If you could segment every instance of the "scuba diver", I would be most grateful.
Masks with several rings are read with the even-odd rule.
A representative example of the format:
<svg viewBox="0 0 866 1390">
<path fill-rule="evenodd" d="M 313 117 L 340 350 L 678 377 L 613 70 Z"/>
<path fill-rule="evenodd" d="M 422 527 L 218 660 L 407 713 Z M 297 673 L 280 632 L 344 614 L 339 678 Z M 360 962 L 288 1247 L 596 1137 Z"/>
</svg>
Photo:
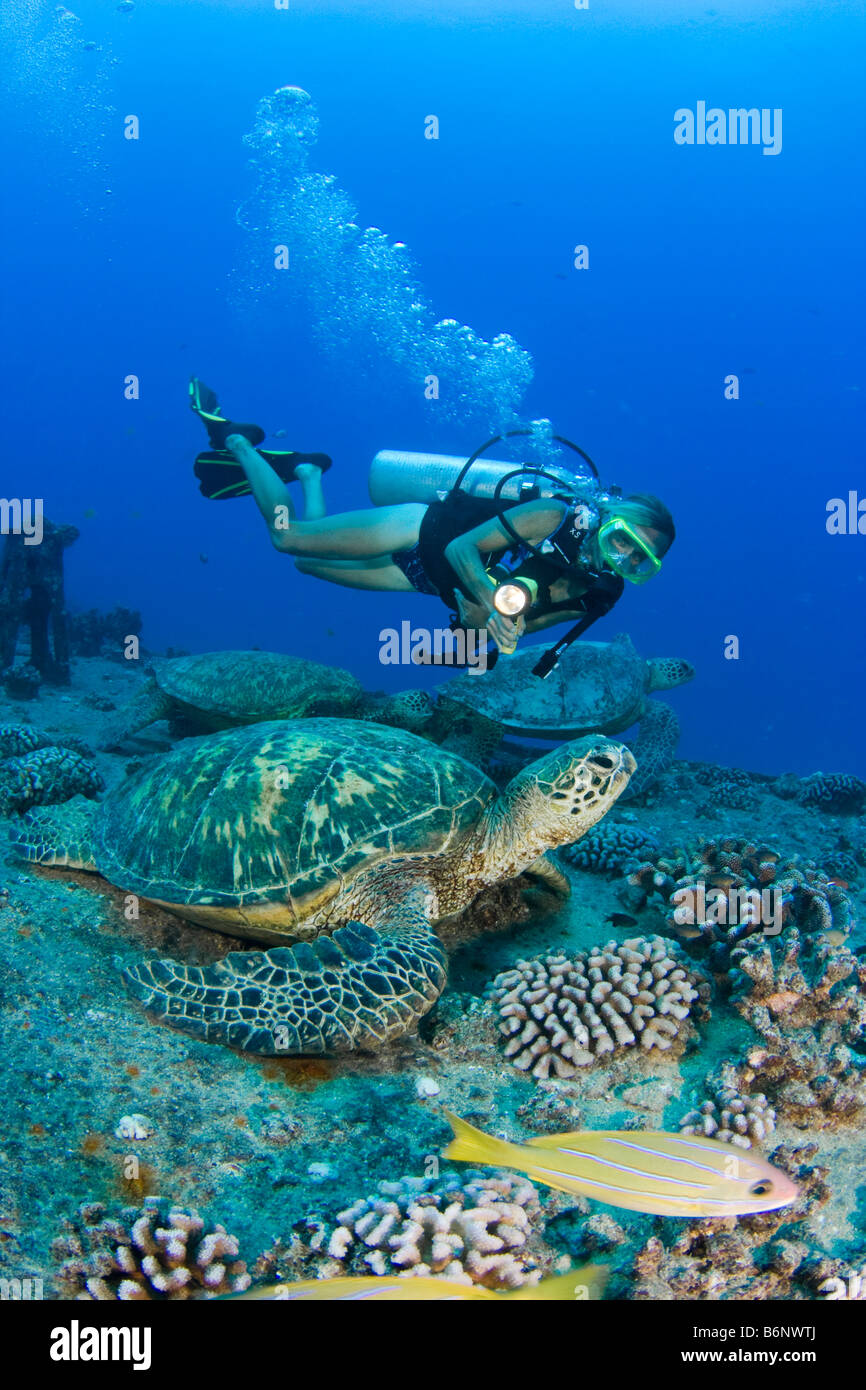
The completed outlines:
<svg viewBox="0 0 866 1390">
<path fill-rule="evenodd" d="M 261 450 L 265 432 L 257 425 L 237 424 L 223 417 L 214 393 L 195 377 L 190 384 L 190 406 L 206 426 L 212 449 L 198 456 L 194 469 L 204 496 L 223 499 L 252 493 L 276 548 L 293 556 L 298 571 L 350 588 L 435 594 L 452 610 L 452 628 L 486 630 L 502 654 L 511 654 L 521 636 L 570 620 L 575 625 L 533 668 L 540 677 L 551 672 L 563 650 L 618 601 L 627 583 L 642 584 L 656 574 L 676 535 L 668 509 L 653 495 L 600 491 L 597 471 L 589 456 L 565 437 L 552 437 L 578 454 L 595 476 L 582 478 L 564 468 L 498 462 L 480 457 L 494 444 L 515 435 L 532 435 L 532 429 L 514 430 L 486 442 L 467 460 L 381 451 L 370 470 L 370 494 L 375 507 L 327 516 L 321 478 L 332 462 L 327 455 Z M 297 516 L 286 485 L 295 480 L 302 486 L 303 516 Z"/>
</svg>

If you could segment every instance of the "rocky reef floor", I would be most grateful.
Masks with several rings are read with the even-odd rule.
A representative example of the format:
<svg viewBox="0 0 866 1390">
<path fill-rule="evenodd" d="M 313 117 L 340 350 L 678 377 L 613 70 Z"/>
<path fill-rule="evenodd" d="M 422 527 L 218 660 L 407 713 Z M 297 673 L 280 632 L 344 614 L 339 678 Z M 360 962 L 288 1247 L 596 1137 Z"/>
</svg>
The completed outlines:
<svg viewBox="0 0 866 1390">
<path fill-rule="evenodd" d="M 342 1211 L 388 1184 L 464 1179 L 465 1171 L 438 1158 L 450 1132 L 440 1112 L 445 1107 L 489 1130 L 517 1138 L 578 1128 L 677 1128 L 684 1115 L 706 1101 L 706 1079 L 762 1041 L 723 987 L 681 1047 L 665 1052 L 626 1048 L 563 1079 L 518 1072 L 505 1057 L 496 1014 L 484 993 L 495 976 L 519 961 L 660 934 L 675 941 L 663 904 L 628 900 L 626 862 L 602 868 L 565 863 L 573 892 L 565 903 L 536 888 L 501 906 L 514 920 L 500 932 L 485 930 L 454 953 L 446 993 L 415 1034 L 375 1054 L 332 1060 L 258 1058 L 190 1040 L 151 1021 L 124 991 L 119 970 L 152 950 L 203 964 L 237 948 L 237 940 L 190 926 L 148 906 L 137 921 L 125 920 L 123 894 L 92 875 L 26 868 L 9 857 L 0 879 L 0 974 L 3 1062 L 0 1077 L 0 1278 L 42 1278 L 46 1297 L 69 1297 L 55 1243 L 85 1203 L 116 1213 L 157 1196 L 230 1231 L 253 1279 L 338 1268 L 314 1230 L 333 1230 Z M 718 1225 L 686 1250 L 688 1221 L 638 1216 L 539 1189 L 531 1266 L 545 1273 L 586 1257 L 612 1259 L 618 1272 L 608 1295 L 621 1298 L 817 1297 L 827 1275 L 866 1267 L 866 1130 L 862 1114 L 846 1120 L 781 1108 L 763 1152 L 783 1148 L 790 1171 L 802 1170 L 804 1198 L 795 1210 Z M 663 854 L 702 841 L 744 840 L 820 866 L 848 896 L 851 922 L 844 947 L 866 960 L 866 843 L 862 817 L 798 795 L 795 786 L 741 772 L 678 761 L 641 805 L 619 804 L 610 824 L 651 837 Z M 0 696 L 0 723 L 21 723 L 97 743 L 107 708 L 130 694 L 130 677 L 116 662 L 96 658 L 77 662 L 72 687 L 22 703 Z M 98 768 L 109 785 L 123 776 L 131 754 L 98 754 Z M 143 754 L 169 745 L 163 725 L 137 740 Z M 857 1066 L 866 1045 L 862 1037 L 851 1045 Z"/>
</svg>

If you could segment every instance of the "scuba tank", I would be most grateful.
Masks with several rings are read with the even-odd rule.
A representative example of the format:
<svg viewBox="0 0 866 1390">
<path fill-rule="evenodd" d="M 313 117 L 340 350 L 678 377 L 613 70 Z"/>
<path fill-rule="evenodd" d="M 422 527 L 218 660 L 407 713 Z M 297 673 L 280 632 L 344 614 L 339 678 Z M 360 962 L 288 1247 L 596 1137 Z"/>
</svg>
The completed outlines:
<svg viewBox="0 0 866 1390">
<path fill-rule="evenodd" d="M 549 539 L 539 546 L 529 543 L 514 530 L 508 518 L 508 509 L 516 504 L 540 498 L 568 499 L 573 507 L 572 532 L 579 536 L 598 523 L 597 503 L 601 498 L 598 470 L 587 453 L 564 436 L 552 435 L 552 440 L 569 448 L 583 462 L 582 476 L 555 464 L 539 465 L 484 458 L 486 451 L 502 440 L 534 434 L 532 429 L 519 428 L 491 437 L 467 458 L 444 455 L 383 450 L 376 454 L 371 466 L 368 484 L 370 498 L 375 507 L 413 502 L 429 505 L 460 493 L 493 502 L 500 522 L 514 542 L 512 565 L 501 576 L 504 601 L 518 598 L 517 590 L 524 590 L 530 607 L 538 588 L 537 581 L 523 572 L 531 560 L 564 572 L 572 566 L 555 555 L 556 548 Z M 618 587 L 603 582 L 594 599 L 584 605 L 584 616 L 551 648 L 546 650 L 533 668 L 533 674 L 543 679 L 555 668 L 562 653 L 617 601 L 622 587 L 621 579 Z M 495 649 L 488 655 L 488 670 L 499 654 Z M 457 614 L 452 615 L 452 628 L 457 624 Z"/>
<path fill-rule="evenodd" d="M 428 504 L 441 499 L 459 483 L 461 492 L 474 497 L 500 500 L 510 506 L 527 499 L 528 490 L 536 497 L 551 497 L 565 490 L 572 491 L 575 485 L 575 474 L 557 465 L 545 465 L 543 477 L 523 470 L 513 462 L 479 457 L 468 470 L 466 457 L 387 450 L 377 452 L 371 464 L 368 485 L 371 502 L 376 506 L 413 502 Z"/>
</svg>

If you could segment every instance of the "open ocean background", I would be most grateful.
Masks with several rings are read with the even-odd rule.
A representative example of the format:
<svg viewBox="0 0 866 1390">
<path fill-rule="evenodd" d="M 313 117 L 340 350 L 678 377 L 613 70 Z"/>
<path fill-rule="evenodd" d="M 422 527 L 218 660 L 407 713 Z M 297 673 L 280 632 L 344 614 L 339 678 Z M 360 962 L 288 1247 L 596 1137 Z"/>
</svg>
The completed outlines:
<svg viewBox="0 0 866 1390">
<path fill-rule="evenodd" d="M 355 593 L 302 577 L 270 546 L 252 500 L 217 505 L 200 498 L 190 466 L 205 437 L 186 405 L 191 372 L 218 389 L 227 414 L 288 433 L 270 446 L 325 450 L 336 462 L 325 483 L 331 511 L 365 505 L 367 465 L 380 447 L 468 453 L 487 436 L 475 423 L 441 422 L 421 402 L 422 383 L 366 388 L 351 354 L 328 357 L 276 289 L 238 303 L 249 239 L 235 218 L 254 185 L 245 143 L 259 100 L 288 83 L 310 92 L 322 122 L 310 168 L 332 174 L 358 207 L 358 220 L 406 243 L 435 318 L 455 318 L 487 339 L 508 332 L 533 356 L 535 378 L 520 408 L 526 418 L 545 416 L 593 455 L 606 481 L 660 495 L 674 511 L 679 537 L 657 581 L 629 592 L 591 638 L 628 630 L 642 653 L 688 656 L 699 670 L 694 684 L 670 694 L 683 722 L 681 755 L 770 772 L 866 772 L 863 708 L 866 536 L 828 536 L 827 500 L 866 488 L 863 460 L 863 4 L 601 3 L 579 12 L 567 1 L 358 4 L 295 0 L 285 13 L 266 3 L 77 3 L 78 22 L 22 0 L 2 15 L 9 81 L 0 107 L 4 168 L 3 496 L 44 497 L 46 517 L 81 528 L 66 565 L 72 608 L 139 608 L 148 649 L 260 646 L 348 666 L 371 688 L 424 683 L 423 671 L 379 666 L 379 630 L 402 622 L 445 626 L 445 608 L 429 599 Z M 783 152 L 772 158 L 756 147 L 678 147 L 673 139 L 675 109 L 707 105 L 783 108 Z M 590 271 L 572 269 L 572 247 L 589 244 Z M 123 378 L 139 375 L 141 400 L 124 401 Z M 740 376 L 740 400 L 723 399 L 726 374 Z M 723 660 L 726 635 L 740 636 L 740 660 Z M 140 140 L 123 139 L 124 116 L 140 118 Z M 424 140 L 424 118 L 437 114 L 440 140 Z"/>
</svg>

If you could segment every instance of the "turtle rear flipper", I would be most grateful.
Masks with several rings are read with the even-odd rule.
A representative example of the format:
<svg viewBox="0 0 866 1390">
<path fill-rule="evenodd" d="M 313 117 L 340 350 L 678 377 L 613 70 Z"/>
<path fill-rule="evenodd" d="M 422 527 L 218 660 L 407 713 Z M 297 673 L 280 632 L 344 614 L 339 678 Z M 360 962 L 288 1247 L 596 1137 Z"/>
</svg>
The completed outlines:
<svg viewBox="0 0 866 1390">
<path fill-rule="evenodd" d="M 94 827 L 100 808 L 98 803 L 79 795 L 62 805 L 30 811 L 16 820 L 10 828 L 9 837 L 10 848 L 15 856 L 28 862 L 97 872 L 94 857 Z"/>
<path fill-rule="evenodd" d="M 649 699 L 640 718 L 637 738 L 628 744 L 638 763 L 638 767 L 630 782 L 624 799 L 629 799 L 646 791 L 669 766 L 674 757 L 680 733 L 679 721 L 674 710 L 663 702 Z"/>
<path fill-rule="evenodd" d="M 446 952 L 431 931 L 425 914 L 404 907 L 403 915 L 398 912 L 398 932 L 381 932 L 354 922 L 312 942 L 259 953 L 231 953 L 212 967 L 187 967 L 170 960 L 155 960 L 124 970 L 124 978 L 131 993 L 164 1023 L 207 1042 L 217 1042 L 262 1055 L 323 1055 L 380 1045 L 403 1034 L 436 1003 L 446 980 Z"/>
</svg>

